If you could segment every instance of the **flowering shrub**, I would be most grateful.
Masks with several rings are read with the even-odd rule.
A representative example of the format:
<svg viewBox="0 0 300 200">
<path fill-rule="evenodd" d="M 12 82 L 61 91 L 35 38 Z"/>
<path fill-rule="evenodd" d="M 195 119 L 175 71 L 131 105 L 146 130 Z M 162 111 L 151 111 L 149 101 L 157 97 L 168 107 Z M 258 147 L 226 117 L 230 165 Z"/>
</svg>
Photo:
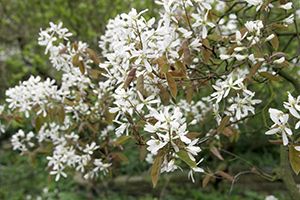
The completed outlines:
<svg viewBox="0 0 300 200">
<path fill-rule="evenodd" d="M 126 159 L 122 152 L 129 140 L 135 141 L 142 158 L 151 165 L 152 185 L 156 185 L 160 174 L 188 168 L 190 180 L 195 181 L 194 173 L 209 173 L 202 149 L 209 149 L 211 153 L 219 159 L 223 160 L 220 150 L 224 139 L 237 140 L 242 125 L 248 118 L 253 117 L 269 108 L 270 118 L 274 123 L 266 133 L 283 139 L 281 146 L 289 145 L 291 165 L 297 174 L 300 170 L 300 159 L 291 157 L 300 155 L 300 146 L 297 146 L 297 132 L 300 125 L 300 96 L 295 97 L 288 93 L 288 102 L 284 102 L 285 113 L 276 108 L 270 108 L 269 95 L 262 92 L 261 87 L 272 87 L 281 76 L 295 85 L 298 91 L 297 82 L 283 71 L 299 63 L 299 54 L 292 56 L 283 51 L 278 51 L 281 46 L 279 35 L 286 30 L 298 31 L 292 2 L 283 1 L 244 1 L 232 2 L 208 0 L 158 0 L 157 4 L 161 5 L 160 17 L 147 19 L 142 16 L 147 10 L 139 12 L 133 9 L 128 13 L 123 13 L 110 20 L 99 42 L 101 57 L 83 41 L 72 41 L 72 33 L 60 23 L 50 23 L 50 27 L 40 31 L 39 44 L 44 47 L 52 66 L 62 74 L 59 81 L 49 79 L 43 80 L 39 77 L 33 77 L 6 91 L 6 99 L 7 107 L 0 110 L 8 121 L 15 120 L 28 125 L 32 124 L 32 130 L 28 132 L 21 129 L 13 135 L 11 141 L 14 149 L 25 155 L 31 155 L 39 153 L 46 155 L 50 174 L 55 176 L 56 181 L 71 174 L 75 171 L 80 172 L 85 179 L 91 179 L 113 172 L 115 163 Z M 231 176 L 223 171 L 218 171 L 218 175 L 231 180 Z M 0 129 L 3 133 L 5 128 L 1 125 Z M 256 171 L 260 176 L 264 174 Z"/>
</svg>

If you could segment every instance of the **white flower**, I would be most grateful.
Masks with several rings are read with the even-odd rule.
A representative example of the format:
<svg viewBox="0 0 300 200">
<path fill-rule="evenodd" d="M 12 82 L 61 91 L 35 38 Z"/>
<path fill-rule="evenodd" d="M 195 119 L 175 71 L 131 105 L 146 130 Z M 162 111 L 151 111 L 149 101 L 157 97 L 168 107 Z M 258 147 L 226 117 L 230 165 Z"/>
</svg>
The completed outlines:
<svg viewBox="0 0 300 200">
<path fill-rule="evenodd" d="M 192 13 L 191 15 L 196 21 L 192 25 L 192 27 L 196 28 L 197 27 L 201 27 L 202 31 L 201 33 L 201 37 L 204 39 L 206 38 L 208 33 L 207 26 L 211 27 L 212 29 L 215 25 L 213 23 L 208 21 L 208 15 L 209 11 L 208 9 L 204 15 L 201 13 L 196 13 L 198 14 Z"/>
<path fill-rule="evenodd" d="M 288 26 L 288 24 L 292 24 L 294 21 L 294 14 L 291 14 L 291 15 L 283 20 L 283 22 L 287 24 Z"/>
<path fill-rule="evenodd" d="M 284 62 L 285 61 L 285 57 L 282 57 L 273 61 L 274 64 L 280 64 Z"/>
<path fill-rule="evenodd" d="M 258 11 L 261 7 L 263 4 L 263 0 L 245 0 L 248 4 L 253 6 L 257 6 L 256 11 Z"/>
<path fill-rule="evenodd" d="M 159 104 L 160 102 L 161 101 L 154 96 L 156 95 L 151 95 L 149 96 L 145 99 L 142 94 L 138 91 L 137 93 L 141 102 L 141 103 L 136 106 L 136 109 L 139 111 L 141 111 L 145 105 L 148 109 L 151 109 L 151 104 Z"/>
<path fill-rule="evenodd" d="M 83 152 L 91 155 L 95 152 L 94 151 L 100 148 L 101 147 L 95 144 L 97 143 L 93 142 L 90 144 L 86 144 L 85 149 L 84 147 Z"/>
<path fill-rule="evenodd" d="M 54 170 L 50 171 L 50 175 L 55 175 L 55 181 L 58 181 L 59 180 L 61 176 L 65 178 L 67 177 L 67 174 L 62 170 L 64 169 L 56 169 L 58 170 Z"/>
<path fill-rule="evenodd" d="M 237 96 L 237 97 L 230 99 L 231 104 L 228 109 L 230 112 L 235 113 L 235 119 L 238 120 L 245 117 L 249 115 L 249 113 L 250 111 L 253 115 L 255 112 L 255 108 L 252 106 L 261 102 L 261 100 L 253 99 L 254 94 L 251 96 L 247 95 L 243 98 L 242 99 L 238 93 Z"/>
<path fill-rule="evenodd" d="M 283 5 L 281 5 L 278 7 L 286 10 L 288 10 L 292 9 L 292 7 L 293 3 L 291 2 L 289 2 Z"/>
<path fill-rule="evenodd" d="M 61 97 L 59 94 L 59 92 L 54 80 L 46 79 L 46 81 L 42 82 L 39 76 L 35 77 L 31 76 L 27 81 L 22 82 L 18 85 L 14 87 L 7 90 L 6 95 L 7 97 L 5 101 L 9 103 L 8 108 L 12 110 L 18 109 L 20 112 L 24 112 L 26 117 L 29 117 L 29 113 L 33 107 L 38 106 L 39 110 L 37 113 L 38 114 L 42 113 L 44 117 L 47 115 L 46 111 L 46 107 L 50 105 L 52 101 L 61 101 Z"/>
<path fill-rule="evenodd" d="M 296 100 L 288 91 L 288 102 L 284 102 L 284 107 L 289 110 L 290 114 L 295 117 L 295 118 L 300 119 L 300 113 L 299 115 L 300 109 L 300 96 L 296 97 L 298 98 Z M 298 129 L 300 126 L 300 120 L 296 123 L 295 128 L 296 129 Z"/>
<path fill-rule="evenodd" d="M 257 20 L 255 21 L 248 21 L 245 23 L 245 27 L 247 28 L 249 32 L 254 33 L 256 34 L 254 35 L 260 35 L 260 31 L 264 26 L 261 20 Z"/>
<path fill-rule="evenodd" d="M 173 159 L 169 161 L 168 161 L 166 157 L 165 157 L 163 162 L 161 166 L 161 173 L 165 172 L 169 173 L 167 172 L 172 172 L 176 170 L 178 167 L 175 163 L 175 159 Z"/>
<path fill-rule="evenodd" d="M 186 146 L 186 149 L 191 160 L 195 161 L 196 159 L 195 160 L 194 156 L 197 156 L 200 151 L 201 153 L 201 151 L 200 147 L 196 146 L 197 142 L 198 144 L 199 139 L 194 139 L 193 141 L 188 144 L 188 146 Z"/>
<path fill-rule="evenodd" d="M 244 85 L 242 83 L 244 79 L 244 78 L 237 76 L 239 77 L 234 77 L 234 75 L 232 72 L 231 75 L 230 73 L 225 81 L 218 82 L 214 85 L 211 86 L 217 91 L 211 94 L 211 100 L 216 99 L 216 103 L 219 103 L 221 100 L 229 95 L 230 90 L 238 90 L 243 89 L 240 87 Z"/>
<path fill-rule="evenodd" d="M 35 146 L 35 145 L 32 140 L 34 137 L 34 133 L 32 132 L 30 132 L 26 134 L 25 133 L 24 131 L 20 129 L 19 131 L 12 136 L 11 141 L 13 148 L 13 150 L 17 150 L 22 152 L 23 153 L 29 150 L 29 148 L 31 148 Z"/>
<path fill-rule="evenodd" d="M 274 34 L 270 34 L 265 40 L 265 41 L 269 41 L 273 39 L 275 36 Z"/>
<path fill-rule="evenodd" d="M 222 54 L 220 56 L 221 61 L 222 60 L 226 60 L 232 57 L 230 55 Z"/>
<path fill-rule="evenodd" d="M 278 133 L 281 133 L 283 142 L 283 145 L 287 145 L 288 143 L 288 137 L 287 135 L 291 136 L 293 134 L 290 128 L 288 128 L 288 121 L 289 115 L 287 114 L 285 114 L 281 111 L 276 109 L 270 108 L 269 111 L 271 119 L 274 123 L 271 127 L 271 129 L 264 134 L 269 135 L 270 135 Z"/>
<path fill-rule="evenodd" d="M 156 155 L 158 151 L 159 150 L 165 146 L 168 142 L 169 141 L 163 141 L 156 139 L 152 137 L 153 138 L 148 141 L 147 142 L 146 144 L 148 145 L 147 150 L 151 152 L 151 154 Z"/>
<path fill-rule="evenodd" d="M 299 119 L 300 119 L 300 113 L 299 115 L 300 109 L 300 96 L 297 97 L 297 99 L 292 96 L 290 92 L 288 92 L 288 102 L 284 102 L 284 107 L 289 110 L 290 113 L 295 117 Z"/>
<path fill-rule="evenodd" d="M 276 198 L 276 197 L 272 195 L 269 195 L 265 197 L 265 200 L 278 200 L 278 198 Z"/>
<path fill-rule="evenodd" d="M 204 171 L 202 168 L 198 167 L 194 167 L 193 169 L 192 167 L 188 174 L 188 178 L 192 180 L 193 184 L 195 181 L 193 173 L 195 172 L 199 173 L 203 173 Z M 203 157 L 197 164 L 197 166 L 203 161 Z"/>
</svg>

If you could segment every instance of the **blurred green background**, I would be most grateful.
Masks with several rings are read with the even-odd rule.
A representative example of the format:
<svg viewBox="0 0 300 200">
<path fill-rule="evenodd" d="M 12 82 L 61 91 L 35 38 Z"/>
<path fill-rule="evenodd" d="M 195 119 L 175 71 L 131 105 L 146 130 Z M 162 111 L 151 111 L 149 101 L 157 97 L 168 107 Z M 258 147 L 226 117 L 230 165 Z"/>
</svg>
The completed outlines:
<svg viewBox="0 0 300 200">
<path fill-rule="evenodd" d="M 187 173 L 172 177 L 164 176 L 156 189 L 152 188 L 147 165 L 136 160 L 138 153 L 132 144 L 132 148 L 127 148 L 125 154 L 129 157 L 130 164 L 124 164 L 121 172 L 122 176 L 118 177 L 113 181 L 105 180 L 101 183 L 94 183 L 97 187 L 76 178 L 69 177 L 57 183 L 48 175 L 45 159 L 38 157 L 34 160 L 23 157 L 12 151 L 8 140 L 10 133 L 5 135 L 0 136 L 0 200 L 39 199 L 54 199 L 70 200 L 93 199 L 139 199 L 143 200 L 162 199 L 179 200 L 183 199 L 216 200 L 220 199 L 237 200 L 263 200 L 267 194 L 273 194 L 280 199 L 289 199 L 283 185 L 279 182 L 274 183 L 268 182 L 250 173 L 240 177 L 234 187 L 228 182 L 217 179 L 209 187 L 203 188 L 201 181 L 203 177 L 197 177 L 197 181 L 194 185 L 187 178 Z M 94 49 L 98 50 L 98 41 L 105 28 L 107 21 L 120 13 L 129 11 L 133 7 L 138 10 L 149 9 L 148 16 L 159 16 L 154 0 L 87 0 L 83 1 L 75 0 L 0 0 L 0 99 L 4 101 L 4 91 L 9 87 L 15 85 L 18 81 L 27 79 L 32 74 L 44 77 L 56 77 L 56 73 L 49 65 L 48 59 L 44 54 L 44 49 L 38 46 L 37 41 L 39 29 L 47 27 L 50 21 L 57 22 L 61 21 L 74 35 L 75 39 L 85 41 Z M 264 136 L 263 132 L 266 128 L 260 121 L 264 116 L 264 111 L 258 119 L 247 121 L 242 128 L 243 135 L 239 137 L 239 142 L 226 148 L 238 155 L 242 155 L 244 159 L 270 172 L 272 167 L 278 165 L 279 160 L 277 147 L 267 142 L 268 138 Z M 216 160 L 209 159 L 211 166 L 233 172 L 248 171 L 250 166 L 230 155 L 223 154 L 227 161 L 222 167 Z M 274 98 L 280 105 L 285 97 L 279 94 L 282 89 L 274 85 Z M 265 95 L 269 93 L 268 85 L 262 85 L 260 89 Z M 284 90 L 292 89 L 288 84 Z"/>
</svg>

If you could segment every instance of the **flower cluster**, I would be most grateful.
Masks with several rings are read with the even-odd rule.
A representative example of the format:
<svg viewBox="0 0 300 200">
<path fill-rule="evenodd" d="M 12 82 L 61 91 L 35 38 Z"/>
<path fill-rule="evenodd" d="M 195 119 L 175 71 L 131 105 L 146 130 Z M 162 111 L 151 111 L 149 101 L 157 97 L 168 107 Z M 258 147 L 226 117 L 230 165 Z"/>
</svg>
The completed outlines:
<svg viewBox="0 0 300 200">
<path fill-rule="evenodd" d="M 283 144 L 284 145 L 288 145 L 290 139 L 291 141 L 292 139 L 292 134 L 293 136 L 292 127 L 289 123 L 289 117 L 294 117 L 294 118 L 299 121 L 295 124 L 294 129 L 298 129 L 300 126 L 300 96 L 296 97 L 298 98 L 293 97 L 289 92 L 288 95 L 288 102 L 284 102 L 284 106 L 288 111 L 288 113 L 285 113 L 279 110 L 274 108 L 270 108 L 269 111 L 270 117 L 273 123 L 274 123 L 271 127 L 271 129 L 264 134 L 269 135 L 280 134 L 282 138 Z"/>
<path fill-rule="evenodd" d="M 211 101 L 215 101 L 214 107 L 215 109 L 215 113 L 218 122 L 220 122 L 219 111 L 219 103 L 225 99 L 227 100 L 227 104 L 226 109 L 224 112 L 226 115 L 232 117 L 229 119 L 233 122 L 238 121 L 243 118 L 248 116 L 250 113 L 255 114 L 255 110 L 254 105 L 261 103 L 261 100 L 253 99 L 255 92 L 249 91 L 244 83 L 246 76 L 245 71 L 241 70 L 239 71 L 233 72 L 227 76 L 227 77 L 224 81 L 218 80 L 215 85 L 211 86 L 214 88 L 215 92 L 211 94 Z M 237 95 L 237 96 L 226 99 L 230 93 Z"/>
<path fill-rule="evenodd" d="M 19 85 L 9 89 L 6 92 L 8 107 L 12 110 L 18 109 L 19 112 L 24 112 L 26 117 L 29 117 L 29 112 L 38 107 L 37 115 L 41 113 L 45 116 L 47 115 L 46 110 L 47 107 L 51 106 L 53 101 L 60 101 L 61 97 L 57 87 L 55 84 L 55 80 L 50 80 L 49 78 L 45 81 L 41 81 L 41 78 L 39 76 L 35 77 L 31 76 L 28 80 L 23 82 Z"/>
<path fill-rule="evenodd" d="M 107 23 L 105 34 L 100 37 L 99 45 L 104 59 L 100 61 L 98 54 L 82 41 L 71 42 L 71 33 L 61 23 L 55 24 L 51 22 L 49 28 L 40 31 L 39 44 L 44 47 L 53 67 L 62 74 L 58 84 L 48 78 L 43 82 L 40 77 L 33 77 L 6 91 L 6 100 L 9 109 L 13 115 L 23 114 L 32 121 L 32 131 L 26 134 L 22 129 L 14 134 L 11 140 L 14 149 L 23 152 L 46 153 L 50 174 L 55 176 L 55 181 L 68 176 L 69 171 L 78 172 L 86 179 L 98 178 L 100 174 L 105 174 L 126 156 L 120 153 L 127 139 L 135 140 L 135 144 L 146 151 L 145 161 L 152 164 L 153 176 L 183 168 L 185 163 L 189 170 L 188 175 L 194 183 L 194 172 L 205 171 L 199 166 L 203 159 L 202 145 L 208 145 L 219 159 L 217 146 L 222 147 L 220 138 L 213 129 L 217 126 L 233 132 L 230 125 L 240 123 L 251 115 L 255 115 L 257 105 L 263 102 L 255 97 L 264 95 L 257 92 L 255 85 L 272 78 L 276 79 L 277 72 L 282 65 L 289 65 L 287 55 L 277 51 L 279 40 L 272 23 L 262 17 L 241 24 L 239 10 L 216 18 L 227 9 L 227 3 L 214 0 L 159 0 L 155 2 L 161 6 L 160 17 L 147 19 L 144 15 L 147 10 L 139 12 L 133 8 L 129 13 L 121 13 Z M 281 134 L 285 146 L 292 138 L 292 129 L 289 122 L 290 116 L 300 120 L 300 96 L 296 99 L 289 93 L 289 100 L 283 104 L 290 114 L 274 109 L 269 109 L 274 124 L 266 134 Z M 293 7 L 291 3 L 280 5 L 272 2 L 267 4 L 259 0 L 251 0 L 239 2 L 246 5 L 240 10 L 255 8 L 259 12 L 271 13 L 274 6 L 285 10 L 285 17 L 280 20 L 280 25 L 284 27 L 289 26 L 294 20 L 289 11 Z M 192 132 L 193 128 L 202 126 L 206 126 L 203 134 Z M 205 120 L 210 120 L 213 112 L 217 122 L 210 122 L 207 126 Z M 221 127 L 221 122 L 226 116 L 230 120 Z M 300 121 L 294 124 L 296 129 L 300 127 Z M 0 133 L 4 129 L 0 123 Z M 275 50 L 268 53 L 265 49 Z"/>
</svg>

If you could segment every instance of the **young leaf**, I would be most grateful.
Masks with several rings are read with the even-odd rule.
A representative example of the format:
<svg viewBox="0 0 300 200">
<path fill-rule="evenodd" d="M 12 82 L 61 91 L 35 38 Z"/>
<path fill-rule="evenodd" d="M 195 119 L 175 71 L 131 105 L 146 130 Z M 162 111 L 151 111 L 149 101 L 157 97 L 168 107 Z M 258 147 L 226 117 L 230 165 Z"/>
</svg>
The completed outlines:
<svg viewBox="0 0 300 200">
<path fill-rule="evenodd" d="M 167 81 L 169 88 L 169 89 L 173 98 L 176 99 L 177 93 L 177 86 L 176 82 L 173 77 L 168 71 L 166 74 L 166 77 Z"/>
<path fill-rule="evenodd" d="M 153 187 L 154 189 L 156 186 L 160 175 L 161 165 L 163 161 L 164 154 L 161 152 L 159 152 L 156 157 L 151 168 L 151 176 Z"/>
<path fill-rule="evenodd" d="M 190 50 L 188 44 L 189 46 L 188 40 L 184 40 L 181 47 L 183 54 L 183 60 L 186 65 L 190 65 L 192 62 L 192 60 Z"/>
<path fill-rule="evenodd" d="M 89 48 L 87 48 L 86 51 L 89 56 L 89 57 L 94 63 L 98 65 L 100 62 L 100 60 L 95 51 Z"/>
<path fill-rule="evenodd" d="M 124 85 L 124 89 L 128 88 L 128 87 L 130 84 L 134 79 L 136 75 L 136 71 L 137 69 L 136 68 L 132 68 L 129 72 L 125 80 Z"/>
<path fill-rule="evenodd" d="M 161 74 L 163 74 L 167 73 L 169 69 L 169 65 L 167 59 L 165 55 L 162 56 L 156 60 L 156 64 L 157 63 Z"/>
<path fill-rule="evenodd" d="M 210 150 L 218 159 L 223 160 L 224 160 L 224 159 L 221 154 L 219 150 L 214 146 L 212 146 L 211 145 Z"/>
<path fill-rule="evenodd" d="M 141 94 L 146 96 L 146 92 L 144 86 L 144 77 L 145 76 L 141 75 L 137 78 L 136 85 L 137 92 L 138 90 Z"/>
<path fill-rule="evenodd" d="M 230 180 L 228 181 L 233 182 L 234 178 L 233 176 L 223 171 L 217 171 L 216 174 L 224 178 L 225 179 Z"/>
<path fill-rule="evenodd" d="M 206 174 L 208 175 L 205 175 L 204 179 L 202 181 L 202 187 L 205 188 L 212 179 L 213 177 L 214 176 L 210 174 Z"/>
<path fill-rule="evenodd" d="M 217 132 L 222 133 L 220 132 L 224 132 L 223 131 L 228 124 L 230 120 L 230 117 L 229 116 L 225 116 L 221 121 L 219 127 L 217 128 Z"/>
<path fill-rule="evenodd" d="M 158 88 L 160 89 L 160 94 L 159 94 L 163 105 L 168 105 L 170 100 L 170 95 L 166 88 L 160 84 L 158 84 Z"/>
<path fill-rule="evenodd" d="M 210 49 L 210 45 L 208 40 L 206 39 L 205 39 L 202 41 L 204 48 L 202 51 L 203 62 L 204 61 L 206 63 L 208 63 L 211 57 L 212 53 L 212 51 Z"/>
</svg>

